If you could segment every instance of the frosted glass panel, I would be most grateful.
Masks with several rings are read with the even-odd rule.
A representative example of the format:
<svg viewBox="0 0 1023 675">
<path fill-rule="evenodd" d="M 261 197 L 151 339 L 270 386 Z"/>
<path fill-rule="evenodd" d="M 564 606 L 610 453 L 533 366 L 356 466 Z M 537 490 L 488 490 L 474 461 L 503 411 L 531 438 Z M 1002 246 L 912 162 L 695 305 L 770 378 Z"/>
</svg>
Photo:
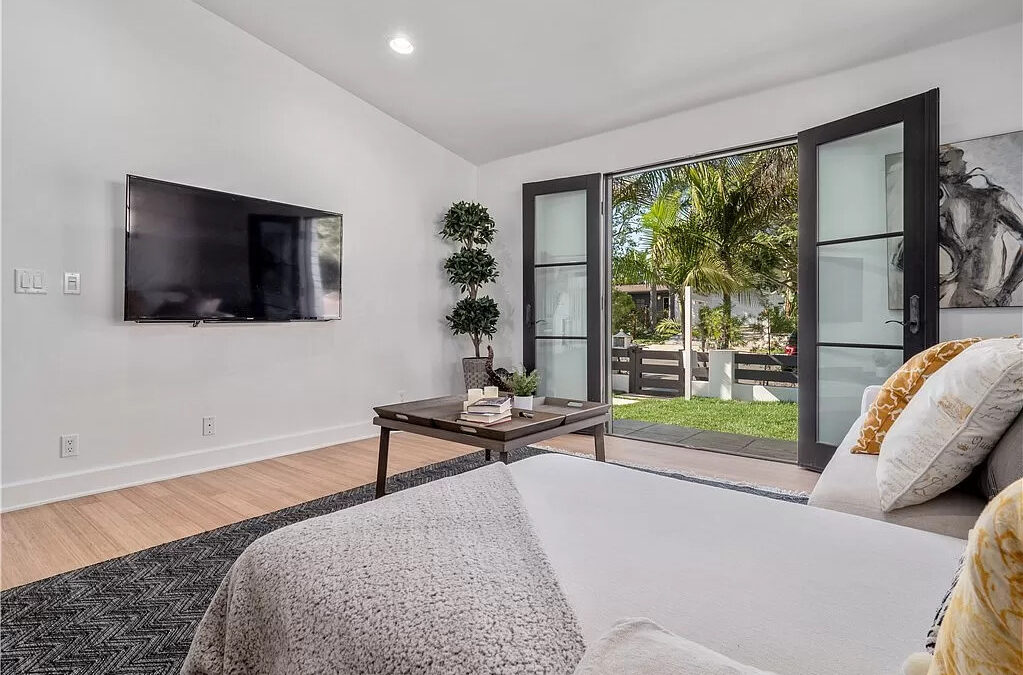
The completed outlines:
<svg viewBox="0 0 1023 675">
<path fill-rule="evenodd" d="M 536 368 L 543 374 L 538 389 L 538 394 L 544 396 L 552 396 L 582 400 L 587 399 L 587 340 L 542 339 L 536 341 Z"/>
<path fill-rule="evenodd" d="M 902 365 L 902 350 L 891 350 L 831 347 L 818 347 L 818 383 L 817 400 L 818 411 L 817 434 L 819 442 L 838 446 L 853 423 L 859 416 L 861 397 L 865 386 L 881 384 Z"/>
<path fill-rule="evenodd" d="M 584 264 L 568 266 L 535 268 L 536 318 L 536 334 L 543 336 L 586 336 L 586 312 L 587 266 Z"/>
<path fill-rule="evenodd" d="M 902 231 L 903 182 L 902 177 L 903 125 L 899 124 L 818 146 L 818 240 L 822 241 L 884 233 L 890 231 Z"/>
<path fill-rule="evenodd" d="M 865 343 L 903 345 L 903 327 L 898 324 L 885 324 L 886 320 L 903 320 L 903 272 L 895 266 L 894 261 L 901 251 L 902 237 L 896 237 L 821 246 L 817 247 L 818 263 L 818 342 Z"/>
<path fill-rule="evenodd" d="M 586 262 L 586 252 L 587 194 L 585 190 L 541 195 L 535 197 L 535 264 L 574 262 Z"/>
</svg>

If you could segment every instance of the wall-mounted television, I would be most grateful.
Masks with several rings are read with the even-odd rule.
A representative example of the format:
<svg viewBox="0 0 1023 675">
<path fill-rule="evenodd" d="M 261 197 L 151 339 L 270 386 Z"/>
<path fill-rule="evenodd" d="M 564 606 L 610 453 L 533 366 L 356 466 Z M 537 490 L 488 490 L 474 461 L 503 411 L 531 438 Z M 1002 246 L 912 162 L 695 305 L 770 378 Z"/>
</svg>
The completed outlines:
<svg viewBox="0 0 1023 675">
<path fill-rule="evenodd" d="M 125 321 L 247 321 L 254 322 L 328 320 L 341 318 L 342 218 L 340 214 L 135 176 L 127 175 L 126 251 L 124 313 Z"/>
</svg>

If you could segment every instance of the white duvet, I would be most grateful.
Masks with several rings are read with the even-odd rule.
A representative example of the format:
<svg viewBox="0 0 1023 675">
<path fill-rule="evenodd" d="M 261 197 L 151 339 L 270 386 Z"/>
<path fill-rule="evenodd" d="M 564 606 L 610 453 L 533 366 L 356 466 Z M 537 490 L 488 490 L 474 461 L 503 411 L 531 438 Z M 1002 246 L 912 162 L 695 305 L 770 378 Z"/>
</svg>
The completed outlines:
<svg viewBox="0 0 1023 675">
<path fill-rule="evenodd" d="M 516 462 L 509 467 L 537 533 L 580 624 L 585 641 L 590 645 L 623 617 L 647 616 L 672 632 L 746 664 L 785 675 L 876 675 L 898 672 L 908 654 L 920 651 L 938 603 L 948 588 L 964 545 L 962 540 L 846 514 L 682 481 L 566 455 L 548 454 Z"/>
</svg>

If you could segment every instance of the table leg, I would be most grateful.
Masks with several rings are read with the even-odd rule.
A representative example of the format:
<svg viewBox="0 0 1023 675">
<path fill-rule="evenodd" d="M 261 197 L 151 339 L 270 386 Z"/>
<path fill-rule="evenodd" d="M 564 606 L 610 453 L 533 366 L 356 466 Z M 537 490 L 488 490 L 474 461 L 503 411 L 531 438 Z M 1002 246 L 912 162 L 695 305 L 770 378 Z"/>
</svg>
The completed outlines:
<svg viewBox="0 0 1023 675">
<path fill-rule="evenodd" d="M 485 460 L 486 462 L 490 462 L 492 458 L 491 451 L 491 449 L 487 448 L 485 450 Z"/>
<path fill-rule="evenodd" d="M 508 452 L 506 451 L 500 451 L 499 454 L 500 461 L 505 464 L 508 464 Z"/>
<path fill-rule="evenodd" d="M 594 435 L 595 455 L 596 461 L 605 462 L 604 430 L 604 423 L 594 427 Z"/>
<path fill-rule="evenodd" d="M 386 488 L 387 468 L 390 429 L 381 426 L 380 434 L 375 498 L 379 498 L 385 495 Z"/>
</svg>

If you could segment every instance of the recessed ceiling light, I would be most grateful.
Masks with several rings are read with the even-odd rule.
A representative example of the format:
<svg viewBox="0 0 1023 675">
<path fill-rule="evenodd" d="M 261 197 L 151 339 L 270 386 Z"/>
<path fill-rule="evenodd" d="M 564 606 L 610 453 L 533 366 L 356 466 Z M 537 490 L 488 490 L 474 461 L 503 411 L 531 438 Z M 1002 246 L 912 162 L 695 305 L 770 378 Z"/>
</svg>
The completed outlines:
<svg viewBox="0 0 1023 675">
<path fill-rule="evenodd" d="M 414 47 L 411 41 L 407 37 L 401 36 L 395 36 L 388 42 L 391 49 L 399 54 L 406 55 L 410 54 L 414 51 Z"/>
</svg>

